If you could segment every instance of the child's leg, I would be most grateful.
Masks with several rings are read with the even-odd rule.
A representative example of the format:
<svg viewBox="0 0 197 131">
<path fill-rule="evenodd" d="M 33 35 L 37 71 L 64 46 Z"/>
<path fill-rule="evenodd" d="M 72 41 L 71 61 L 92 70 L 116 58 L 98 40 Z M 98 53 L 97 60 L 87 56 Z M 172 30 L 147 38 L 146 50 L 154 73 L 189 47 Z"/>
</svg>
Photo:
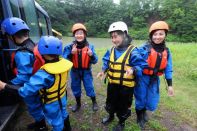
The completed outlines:
<svg viewBox="0 0 197 131">
<path fill-rule="evenodd" d="M 160 83 L 159 79 L 157 80 L 156 80 L 152 83 L 151 87 L 147 89 L 147 102 L 146 109 L 152 111 L 156 110 L 158 106 L 160 97 L 159 88 Z"/>
<path fill-rule="evenodd" d="M 72 111 L 75 112 L 79 110 L 81 106 L 81 81 L 82 73 L 76 70 L 71 70 L 71 87 L 73 94 L 74 95 L 76 100 L 76 104 L 72 107 Z"/>
<path fill-rule="evenodd" d="M 131 115 L 131 110 L 128 108 L 130 107 L 132 103 L 132 99 L 134 90 L 134 88 L 127 87 L 123 86 L 120 87 L 119 95 L 119 99 L 117 107 L 117 116 L 119 119 L 119 121 L 116 127 L 114 128 L 122 129 L 124 128 L 126 119 Z"/>
<path fill-rule="evenodd" d="M 86 91 L 86 95 L 90 97 L 92 101 L 92 105 L 93 103 L 92 107 L 93 111 L 97 111 L 98 110 L 98 106 L 96 100 L 96 96 L 93 83 L 93 79 L 91 70 L 84 70 L 83 73 L 83 79 L 82 77 L 84 87 Z"/>
<path fill-rule="evenodd" d="M 69 114 L 66 119 L 64 121 L 64 127 L 63 131 L 71 131 L 70 121 L 69 118 Z"/>
<path fill-rule="evenodd" d="M 28 124 L 27 127 L 29 129 L 40 128 L 47 129 L 47 126 L 46 125 L 44 116 L 42 106 L 40 99 L 40 98 L 38 95 L 37 97 L 35 96 L 31 97 L 28 97 L 24 99 L 24 101 L 26 104 L 27 105 L 29 114 L 34 118 L 35 122 L 33 123 Z"/>
<path fill-rule="evenodd" d="M 107 124 L 111 122 L 111 120 L 112 122 L 114 118 L 114 114 L 116 110 L 115 111 L 116 107 L 116 104 L 114 103 L 116 103 L 118 98 L 117 95 L 118 90 L 116 89 L 118 88 L 117 85 L 112 84 L 108 84 L 107 91 L 106 105 L 105 108 L 106 110 L 109 114 L 105 117 L 102 119 L 102 123 L 106 125 Z"/>
<path fill-rule="evenodd" d="M 81 95 L 81 78 L 82 80 L 81 76 L 82 78 L 82 73 L 76 70 L 71 70 L 71 88 L 74 96 L 76 97 L 80 97 Z"/>
<path fill-rule="evenodd" d="M 45 117 L 49 124 L 50 125 L 53 127 L 53 131 L 62 131 L 64 126 L 64 120 L 62 114 L 62 110 L 61 112 L 60 106 L 58 101 L 56 101 L 54 102 L 49 104 L 45 104 L 44 107 L 44 111 Z"/>
<path fill-rule="evenodd" d="M 61 109 L 63 120 L 64 118 L 64 127 L 63 131 L 71 131 L 71 128 L 69 119 L 69 115 L 66 108 L 67 102 L 67 101 L 66 97 L 63 97 L 62 100 L 62 111 Z"/>
</svg>

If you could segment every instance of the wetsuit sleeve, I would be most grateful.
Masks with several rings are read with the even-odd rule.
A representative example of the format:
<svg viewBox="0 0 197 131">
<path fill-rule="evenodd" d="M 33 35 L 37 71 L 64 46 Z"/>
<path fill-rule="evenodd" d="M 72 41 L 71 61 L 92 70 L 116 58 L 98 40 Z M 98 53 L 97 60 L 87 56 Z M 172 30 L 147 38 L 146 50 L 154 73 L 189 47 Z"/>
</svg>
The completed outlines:
<svg viewBox="0 0 197 131">
<path fill-rule="evenodd" d="M 63 53 L 63 57 L 68 60 L 71 60 L 72 56 L 71 52 L 72 50 L 72 44 L 70 44 L 66 46 L 65 45 Z"/>
<path fill-rule="evenodd" d="M 91 56 L 91 60 L 89 61 L 93 64 L 96 64 L 98 61 L 98 57 L 95 50 L 93 45 L 91 45 L 90 48 L 92 51 L 93 55 Z"/>
<path fill-rule="evenodd" d="M 19 95 L 24 98 L 29 97 L 27 96 L 32 96 L 36 94 L 37 94 L 40 89 L 45 88 L 51 87 L 54 82 L 54 80 L 55 80 L 53 75 L 49 74 L 43 70 L 39 70 L 30 78 L 29 82 L 25 83 L 24 86 L 19 89 Z"/>
<path fill-rule="evenodd" d="M 33 68 L 33 64 L 35 59 L 33 54 L 29 52 L 20 51 L 19 50 L 16 54 L 14 59 L 15 61 L 18 73 L 15 78 L 11 80 L 11 83 L 15 85 L 18 85 L 23 86 L 24 83 L 30 80 L 28 79 L 31 77 Z"/>
<path fill-rule="evenodd" d="M 139 52 L 139 50 L 140 49 L 136 48 L 131 52 L 131 55 L 129 61 L 130 67 L 131 65 L 134 71 L 135 75 L 139 77 L 140 76 L 142 76 L 143 70 L 145 67 L 148 67 L 148 65 L 145 59 L 143 59 L 143 58 Z"/>
<path fill-rule="evenodd" d="M 15 94 L 18 94 L 18 88 L 19 90 L 20 86 L 18 86 L 10 84 L 7 83 L 5 86 L 5 90 L 6 90 Z"/>
<path fill-rule="evenodd" d="M 168 85 L 168 86 L 172 86 L 172 81 L 173 69 L 172 60 L 172 56 L 169 49 L 168 50 L 168 60 L 167 65 L 164 72 L 165 73 L 165 77 L 167 81 Z"/>
<path fill-rule="evenodd" d="M 103 57 L 102 60 L 103 64 L 102 67 L 102 71 L 105 72 L 106 72 L 109 67 L 110 55 L 110 51 L 108 49 L 107 51 Z"/>
</svg>

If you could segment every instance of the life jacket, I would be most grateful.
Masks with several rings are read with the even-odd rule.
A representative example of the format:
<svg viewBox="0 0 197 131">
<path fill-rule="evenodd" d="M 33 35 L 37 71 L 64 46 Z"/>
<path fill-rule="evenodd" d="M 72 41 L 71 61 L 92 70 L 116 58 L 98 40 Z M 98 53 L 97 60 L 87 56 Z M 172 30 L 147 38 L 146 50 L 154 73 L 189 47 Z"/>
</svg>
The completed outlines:
<svg viewBox="0 0 197 131">
<path fill-rule="evenodd" d="M 87 52 L 88 52 L 88 48 L 89 50 L 88 46 L 83 47 L 82 49 L 78 49 L 77 47 L 77 53 L 72 55 L 72 60 L 74 68 L 79 69 L 89 69 L 90 65 L 90 57 Z"/>
<path fill-rule="evenodd" d="M 14 60 L 16 52 L 19 51 L 26 51 L 31 53 L 34 54 L 35 60 L 34 59 L 32 74 L 33 74 L 38 71 L 43 64 L 44 66 L 45 61 L 44 60 L 40 54 L 38 50 L 38 46 L 36 45 L 35 47 L 31 48 L 27 48 L 25 47 L 17 49 L 15 52 L 12 52 L 11 57 L 11 65 L 12 71 L 15 76 L 18 74 L 18 70 L 17 69 L 15 60 Z"/>
<path fill-rule="evenodd" d="M 168 50 L 166 47 L 163 52 L 160 53 L 160 52 L 155 51 L 155 49 L 151 47 L 150 47 L 149 51 L 150 49 L 149 55 L 146 61 L 147 61 L 148 65 L 148 68 L 145 68 L 143 71 L 144 74 L 148 75 L 152 75 L 161 76 L 163 73 L 167 65 L 168 59 L 167 61 L 168 57 Z"/>
<path fill-rule="evenodd" d="M 129 87 L 134 87 L 135 85 L 135 83 L 134 78 L 135 78 L 133 74 L 129 76 L 126 76 L 126 70 L 127 68 L 131 68 L 131 66 L 129 66 L 129 60 L 131 52 L 135 47 L 131 45 L 130 45 L 124 53 L 116 60 L 115 61 L 114 47 L 112 48 L 110 56 L 109 68 L 107 72 L 107 78 L 109 83 L 118 84 L 123 85 Z"/>
<path fill-rule="evenodd" d="M 42 102 L 45 104 L 48 104 L 57 101 L 59 102 L 60 106 L 62 106 L 61 101 L 61 99 L 64 95 L 65 97 L 66 90 L 66 86 L 68 77 L 68 73 L 69 69 L 73 66 L 72 62 L 69 61 L 63 58 L 61 58 L 58 62 L 50 63 L 48 63 L 42 66 L 41 68 L 50 74 L 54 75 L 55 79 L 54 84 L 50 87 L 44 88 L 39 91 L 39 93 L 41 97 Z"/>
</svg>

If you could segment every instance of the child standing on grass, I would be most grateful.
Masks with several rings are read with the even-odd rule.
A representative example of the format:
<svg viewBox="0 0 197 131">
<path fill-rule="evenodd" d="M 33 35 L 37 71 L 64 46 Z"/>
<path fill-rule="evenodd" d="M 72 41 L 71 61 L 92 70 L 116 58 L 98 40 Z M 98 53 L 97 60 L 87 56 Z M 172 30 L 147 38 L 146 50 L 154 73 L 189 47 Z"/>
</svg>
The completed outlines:
<svg viewBox="0 0 197 131">
<path fill-rule="evenodd" d="M 146 110 L 152 111 L 156 111 L 159 101 L 159 96 L 160 98 L 159 89 L 160 81 L 159 76 L 165 74 L 165 78 L 167 82 L 168 86 L 167 88 L 169 97 L 174 95 L 174 91 L 172 85 L 172 71 L 173 73 L 172 64 L 172 57 L 169 48 L 166 47 L 165 39 L 169 30 L 168 24 L 164 21 L 158 21 L 154 23 L 153 23 L 149 29 L 149 36 L 150 40 L 145 44 L 139 48 L 142 56 L 144 60 L 146 60 L 148 64 L 148 67 L 143 70 L 143 76 L 139 78 L 137 87 L 135 89 L 135 105 L 137 117 L 137 124 L 143 129 L 145 124 L 148 120 L 147 113 L 146 115 Z"/>
<path fill-rule="evenodd" d="M 35 110 L 42 108 L 45 117 L 49 124 L 53 126 L 53 131 L 71 131 L 68 112 L 67 113 L 66 106 L 67 102 L 66 97 L 66 85 L 68 77 L 68 72 L 70 68 L 71 68 L 73 64 L 69 61 L 60 57 L 61 54 L 62 56 L 62 43 L 59 39 L 52 36 L 42 36 L 38 43 L 38 49 L 40 53 L 45 61 L 45 64 L 30 78 L 29 82 L 26 82 L 23 87 L 22 86 L 19 90 L 19 95 L 28 101 L 26 101 L 27 106 L 29 106 L 38 105 L 34 107 L 31 107 Z M 36 122 L 35 125 L 35 131 L 42 131 L 43 129 L 42 130 L 43 123 L 41 122 Z M 0 82 L 0 89 L 6 88 L 4 83 Z M 40 99 L 31 99 L 35 97 Z M 40 114 L 34 114 L 35 116 Z M 35 103 L 32 105 L 30 104 Z"/>
<path fill-rule="evenodd" d="M 114 119 L 115 112 L 119 120 L 118 124 L 114 127 L 113 131 L 122 131 L 124 128 L 125 124 L 125 120 L 131 115 L 131 111 L 129 108 L 131 107 L 134 89 L 134 88 L 136 84 L 135 78 L 136 76 L 140 77 L 142 73 L 143 68 L 147 65 L 145 60 L 143 60 L 136 47 L 131 44 L 132 39 L 131 38 L 128 34 L 128 29 L 127 25 L 123 22 L 122 21 L 118 21 L 111 24 L 108 30 L 109 34 L 110 32 L 111 39 L 114 45 L 111 50 L 108 50 L 105 54 L 103 58 L 103 61 L 102 72 L 98 73 L 97 77 L 104 77 L 105 72 L 107 75 L 108 84 L 107 89 L 107 96 L 105 109 L 109 114 L 107 117 L 103 118 L 102 123 L 106 125 Z"/>
<path fill-rule="evenodd" d="M 80 23 L 77 23 L 73 25 L 72 30 L 73 35 L 75 39 L 72 43 L 66 46 L 65 46 L 63 55 L 64 57 L 65 58 L 70 60 L 73 62 L 73 66 L 71 70 L 71 88 L 76 100 L 76 104 L 72 107 L 72 111 L 75 112 L 79 110 L 81 106 L 81 92 L 82 94 L 81 87 L 81 80 L 83 83 L 84 87 L 86 91 L 86 95 L 90 97 L 92 101 L 93 105 L 92 106 L 93 111 L 97 111 L 98 110 L 98 106 L 96 100 L 96 96 L 93 83 L 93 79 L 91 66 L 92 64 L 96 64 L 98 60 L 98 58 L 95 52 L 94 47 L 93 45 L 88 42 L 86 38 L 87 34 L 87 30 L 85 26 L 84 25 Z"/>
</svg>

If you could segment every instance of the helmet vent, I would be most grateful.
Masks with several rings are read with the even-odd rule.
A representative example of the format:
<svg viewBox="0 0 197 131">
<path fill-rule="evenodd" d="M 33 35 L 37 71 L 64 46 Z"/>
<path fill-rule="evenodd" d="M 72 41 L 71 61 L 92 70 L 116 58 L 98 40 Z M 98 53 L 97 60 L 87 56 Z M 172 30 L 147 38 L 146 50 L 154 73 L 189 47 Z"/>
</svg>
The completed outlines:
<svg viewBox="0 0 197 131">
<path fill-rule="evenodd" d="M 48 48 L 48 45 L 45 45 L 46 48 Z"/>
<path fill-rule="evenodd" d="M 57 46 L 57 50 L 58 49 L 61 47 Z"/>
<path fill-rule="evenodd" d="M 16 23 L 12 23 L 12 25 L 16 25 Z"/>
</svg>

